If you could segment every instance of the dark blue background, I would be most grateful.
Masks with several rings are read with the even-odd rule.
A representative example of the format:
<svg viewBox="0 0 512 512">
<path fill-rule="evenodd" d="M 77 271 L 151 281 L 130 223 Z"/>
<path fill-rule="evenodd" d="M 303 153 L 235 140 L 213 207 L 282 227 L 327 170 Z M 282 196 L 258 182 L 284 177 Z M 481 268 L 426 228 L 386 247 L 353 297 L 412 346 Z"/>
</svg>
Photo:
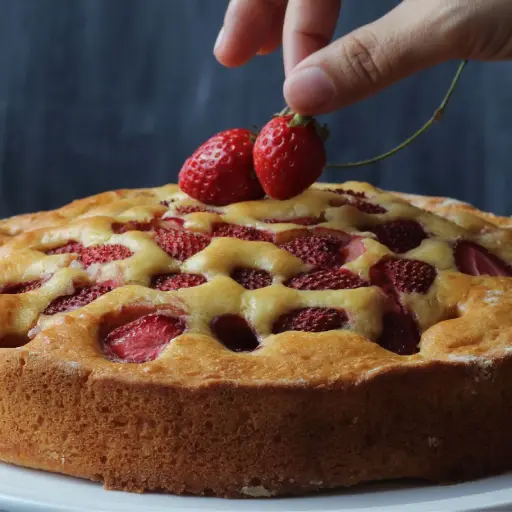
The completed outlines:
<svg viewBox="0 0 512 512">
<path fill-rule="evenodd" d="M 0 0 L 0 216 L 56 207 L 75 198 L 113 188 L 153 186 L 174 181 L 184 159 L 200 143 L 215 132 L 228 127 L 262 125 L 270 114 L 283 108 L 282 89 L 283 74 L 280 54 L 258 59 L 238 70 L 225 70 L 212 57 L 212 47 L 225 10 L 226 0 Z M 403 153 L 383 163 L 359 170 L 326 172 L 324 180 L 362 179 L 395 190 L 453 196 L 502 214 L 512 213 L 512 63 L 470 63 L 443 122 Z M 330 161 L 344 161 L 369 157 L 390 148 L 414 131 L 429 117 L 445 93 L 458 63 L 452 62 L 412 78 L 364 102 L 327 117 L 332 133 L 328 146 Z M 378 16 L 396 4 L 396 0 L 346 0 L 338 34 Z"/>
</svg>

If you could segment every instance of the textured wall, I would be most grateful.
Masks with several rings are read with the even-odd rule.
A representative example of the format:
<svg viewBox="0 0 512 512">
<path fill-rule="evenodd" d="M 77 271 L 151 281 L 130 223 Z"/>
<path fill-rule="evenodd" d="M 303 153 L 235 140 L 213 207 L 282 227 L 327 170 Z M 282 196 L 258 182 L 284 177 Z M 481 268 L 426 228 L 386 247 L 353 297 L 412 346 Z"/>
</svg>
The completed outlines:
<svg viewBox="0 0 512 512">
<path fill-rule="evenodd" d="M 151 186 L 173 181 L 185 157 L 213 132 L 232 126 L 262 125 L 269 114 L 282 108 L 282 72 L 280 54 L 258 59 L 240 70 L 226 70 L 216 63 L 210 52 L 224 13 L 226 0 L 0 0 L 0 216 L 56 207 L 72 199 L 112 188 Z M 325 180 L 363 179 L 392 189 L 458 197 L 497 212 L 512 214 L 512 62 L 487 64 L 470 63 L 444 121 L 403 154 L 368 169 L 326 172 Z M 369 100 L 327 117 L 332 133 L 328 146 L 330 161 L 343 161 L 368 157 L 389 148 L 406 137 L 430 116 L 442 97 L 458 64 L 453 62 L 418 75 Z M 364 0 L 345 2 L 339 34 L 388 10 L 397 0 Z"/>
</svg>

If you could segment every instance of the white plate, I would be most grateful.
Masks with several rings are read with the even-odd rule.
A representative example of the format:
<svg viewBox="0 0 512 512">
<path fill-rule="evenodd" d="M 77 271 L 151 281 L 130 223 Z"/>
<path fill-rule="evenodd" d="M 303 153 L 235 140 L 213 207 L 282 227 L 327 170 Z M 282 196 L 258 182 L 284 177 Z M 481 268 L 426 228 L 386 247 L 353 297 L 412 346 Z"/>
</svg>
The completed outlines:
<svg viewBox="0 0 512 512">
<path fill-rule="evenodd" d="M 0 510 L 10 512 L 180 512 L 224 512 L 255 511 L 298 512 L 302 511 L 323 512 L 345 511 L 362 512 L 377 511 L 396 512 L 455 511 L 512 510 L 512 473 L 457 485 L 438 486 L 415 484 L 401 485 L 379 484 L 358 487 L 334 494 L 325 494 L 302 498 L 292 498 L 252 500 L 232 500 L 151 494 L 142 495 L 120 492 L 104 491 L 101 485 L 69 477 L 20 468 L 0 463 Z"/>
</svg>

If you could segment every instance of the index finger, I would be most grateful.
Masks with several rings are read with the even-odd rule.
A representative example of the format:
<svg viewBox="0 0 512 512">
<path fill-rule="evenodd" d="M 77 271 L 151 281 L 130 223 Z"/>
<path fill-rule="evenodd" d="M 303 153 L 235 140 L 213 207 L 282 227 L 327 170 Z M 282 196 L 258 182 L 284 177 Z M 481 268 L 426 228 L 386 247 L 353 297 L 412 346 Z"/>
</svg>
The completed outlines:
<svg viewBox="0 0 512 512">
<path fill-rule="evenodd" d="M 240 66 L 256 55 L 259 50 L 266 45 L 269 39 L 275 39 L 271 33 L 274 29 L 276 18 L 281 20 L 288 0 L 231 0 L 225 15 L 224 24 L 215 46 L 214 52 L 217 59 L 224 65 L 230 67 Z"/>
<path fill-rule="evenodd" d="M 285 20 L 283 35 L 283 45 L 285 72 L 289 74 L 294 67 L 305 58 L 326 46 L 330 43 L 334 33 L 341 8 L 341 0 L 289 0 Z"/>
</svg>

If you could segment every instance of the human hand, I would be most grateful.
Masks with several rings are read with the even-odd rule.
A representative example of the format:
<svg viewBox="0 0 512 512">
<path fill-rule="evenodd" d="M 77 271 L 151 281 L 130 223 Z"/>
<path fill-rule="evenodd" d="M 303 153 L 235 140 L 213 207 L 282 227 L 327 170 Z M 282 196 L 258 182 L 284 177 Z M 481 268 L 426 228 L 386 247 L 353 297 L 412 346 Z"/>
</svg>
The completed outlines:
<svg viewBox="0 0 512 512">
<path fill-rule="evenodd" d="M 451 59 L 494 60 L 512 59 L 512 0 L 405 0 L 383 17 L 346 35 L 331 43 L 342 0 L 231 0 L 214 52 L 220 62 L 229 67 L 242 65 L 257 54 L 268 54 L 283 44 L 285 73 L 284 94 L 287 104 L 298 113 L 312 115 L 327 113 L 362 99 L 418 71 Z"/>
</svg>

